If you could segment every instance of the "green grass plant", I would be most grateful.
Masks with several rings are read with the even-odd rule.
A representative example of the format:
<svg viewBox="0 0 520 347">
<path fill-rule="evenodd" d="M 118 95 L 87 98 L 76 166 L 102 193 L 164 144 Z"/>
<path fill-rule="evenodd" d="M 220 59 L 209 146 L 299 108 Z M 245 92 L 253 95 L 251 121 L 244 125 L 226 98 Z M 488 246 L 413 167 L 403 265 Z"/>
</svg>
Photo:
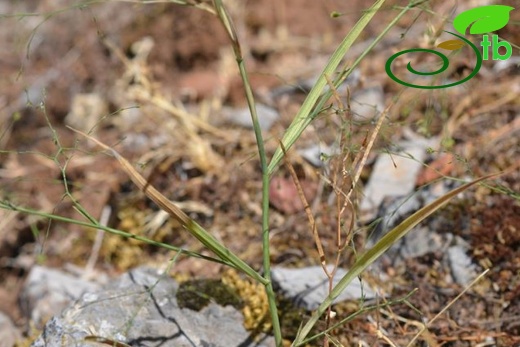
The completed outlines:
<svg viewBox="0 0 520 347">
<path fill-rule="evenodd" d="M 145 243 L 209 261 L 217 262 L 237 269 L 256 281 L 264 285 L 268 300 L 273 333 L 277 347 L 281 347 L 283 339 L 276 300 L 271 278 L 270 224 L 269 211 L 269 185 L 271 177 L 275 174 L 286 150 L 290 149 L 300 137 L 304 131 L 326 107 L 325 105 L 334 92 L 327 81 L 331 81 L 334 88 L 338 87 L 405 13 L 426 1 L 412 1 L 399 13 L 352 64 L 338 69 L 344 57 L 369 23 L 382 7 L 386 0 L 377 0 L 370 8 L 365 11 L 357 23 L 344 38 L 330 58 L 316 82 L 289 126 L 286 130 L 278 148 L 272 157 L 268 158 L 262 131 L 260 127 L 253 94 L 245 62 L 233 21 L 221 0 L 214 0 L 214 7 L 206 3 L 183 1 L 170 1 L 176 4 L 191 5 L 214 13 L 220 20 L 228 33 L 241 77 L 253 124 L 262 175 L 262 224 L 258 230 L 262 234 L 263 260 L 263 274 L 254 269 L 223 244 L 209 232 L 170 201 L 143 178 L 126 159 L 113 149 L 87 134 L 82 134 L 106 150 L 117 159 L 123 169 L 130 177 L 137 187 L 161 208 L 178 221 L 184 229 L 216 256 L 212 257 L 101 225 L 66 191 L 66 195 L 73 201 L 74 208 L 86 219 L 83 221 L 31 209 L 6 201 L 0 201 L 0 208 L 100 230 L 124 237 L 136 239 Z M 485 180 L 497 175 L 488 175 L 458 187 L 415 213 L 389 232 L 371 248 L 359 254 L 356 261 L 349 271 L 330 292 L 328 296 L 312 314 L 308 322 L 302 322 L 302 326 L 292 346 L 301 346 L 326 335 L 338 325 L 331 326 L 319 334 L 309 337 L 309 333 L 319 320 L 350 282 L 359 276 L 380 256 L 421 222 L 448 203 L 456 195 Z M 374 129 L 372 143 L 377 135 L 378 129 Z M 66 164 L 61 169 L 65 180 Z M 81 5 L 88 6 L 97 2 L 91 1 Z M 364 308 L 359 313 L 364 312 L 370 308 Z M 152 1 L 142 1 L 142 3 L 152 3 Z M 346 319 L 337 324 L 345 323 Z M 380 121 L 384 121 L 383 114 Z"/>
</svg>

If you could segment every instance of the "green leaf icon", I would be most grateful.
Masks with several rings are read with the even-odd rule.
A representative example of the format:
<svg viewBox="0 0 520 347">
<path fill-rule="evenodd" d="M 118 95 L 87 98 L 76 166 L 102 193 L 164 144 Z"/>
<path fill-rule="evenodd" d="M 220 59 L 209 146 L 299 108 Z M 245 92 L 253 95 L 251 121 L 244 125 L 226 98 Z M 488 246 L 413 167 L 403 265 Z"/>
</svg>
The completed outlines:
<svg viewBox="0 0 520 347">
<path fill-rule="evenodd" d="M 438 48 L 440 48 L 448 50 L 456 50 L 462 48 L 465 44 L 463 41 L 459 40 L 447 40 L 437 45 Z"/>
<path fill-rule="evenodd" d="M 489 5 L 475 8 L 462 12 L 454 19 L 453 24 L 454 28 L 460 33 L 464 35 L 466 33 L 466 29 L 471 26 L 470 30 L 470 34 L 482 34 L 498 30 L 504 27 L 509 21 L 509 12 L 515 8 L 513 7 L 502 5 Z"/>
</svg>

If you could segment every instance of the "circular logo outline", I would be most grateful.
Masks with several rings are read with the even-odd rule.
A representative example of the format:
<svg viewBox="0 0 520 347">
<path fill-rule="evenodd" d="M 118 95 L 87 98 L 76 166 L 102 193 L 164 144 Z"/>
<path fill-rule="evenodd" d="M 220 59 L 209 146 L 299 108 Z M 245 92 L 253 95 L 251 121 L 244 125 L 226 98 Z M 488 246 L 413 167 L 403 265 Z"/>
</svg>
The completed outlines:
<svg viewBox="0 0 520 347">
<path fill-rule="evenodd" d="M 475 76 L 479 71 L 482 65 L 483 59 L 481 54 L 477 47 L 467 39 L 464 37 L 449 31 L 444 31 L 459 38 L 469 45 L 475 53 L 477 59 L 476 64 L 471 74 L 459 81 L 444 85 L 436 86 L 432 86 L 416 85 L 399 79 L 391 70 L 391 65 L 396 58 L 404 54 L 414 52 L 423 52 L 432 53 L 442 58 L 443 64 L 441 68 L 432 72 L 421 72 L 413 69 L 410 62 L 408 62 L 407 67 L 408 71 L 414 74 L 426 76 L 434 75 L 445 71 L 449 66 L 449 61 L 447 56 L 432 49 L 428 49 L 418 48 L 401 51 L 391 56 L 387 61 L 385 65 L 385 69 L 389 77 L 396 82 L 403 85 L 414 88 L 427 89 L 436 89 L 447 88 L 464 83 Z"/>
</svg>

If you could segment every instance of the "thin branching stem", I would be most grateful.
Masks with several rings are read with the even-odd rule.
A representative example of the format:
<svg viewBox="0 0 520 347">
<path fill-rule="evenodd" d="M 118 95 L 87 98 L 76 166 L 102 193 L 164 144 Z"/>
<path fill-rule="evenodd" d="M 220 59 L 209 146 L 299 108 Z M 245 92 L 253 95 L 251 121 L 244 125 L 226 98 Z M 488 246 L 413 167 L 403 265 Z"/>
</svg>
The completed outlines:
<svg viewBox="0 0 520 347">
<path fill-rule="evenodd" d="M 94 223 L 82 221 L 36 210 L 21 206 L 15 205 L 8 201 L 0 201 L 0 209 L 19 212 L 24 214 L 37 216 L 60 222 L 73 224 L 93 229 L 98 229 L 116 235 L 131 239 L 134 239 L 148 244 L 177 252 L 181 252 L 186 255 L 234 267 L 230 262 L 212 257 L 203 255 L 198 253 L 157 241 L 138 235 L 105 226 L 100 224 L 94 220 Z"/>
</svg>

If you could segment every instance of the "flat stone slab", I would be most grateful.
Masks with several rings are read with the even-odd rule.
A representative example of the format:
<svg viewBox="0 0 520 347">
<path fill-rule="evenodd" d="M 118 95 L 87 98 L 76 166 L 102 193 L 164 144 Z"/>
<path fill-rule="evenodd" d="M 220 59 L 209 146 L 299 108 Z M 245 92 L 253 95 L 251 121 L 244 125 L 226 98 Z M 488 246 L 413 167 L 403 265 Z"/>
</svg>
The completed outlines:
<svg viewBox="0 0 520 347">
<path fill-rule="evenodd" d="M 288 298 L 292 298 L 295 304 L 308 310 L 313 310 L 317 308 L 328 295 L 328 279 L 322 267 L 319 266 L 296 269 L 278 267 L 272 269 L 272 276 L 273 284 L 280 287 L 280 288 Z M 354 279 L 333 303 L 336 303 L 348 300 L 357 300 L 361 298 L 370 299 L 376 297 L 376 292 L 364 282 L 360 282 L 359 279 Z M 335 286 L 343 276 L 347 273 L 346 269 L 338 268 L 333 282 Z M 332 265 L 327 268 L 332 271 Z"/>
<path fill-rule="evenodd" d="M 89 347 L 105 345 L 143 347 L 189 347 L 198 346 L 202 347 L 261 346 L 255 343 L 243 326 L 243 318 L 241 313 L 231 306 L 224 307 L 211 303 L 199 311 L 179 308 L 176 300 L 177 282 L 168 276 L 159 274 L 156 270 L 143 267 L 130 271 L 114 281 L 99 292 L 85 294 L 71 306 L 47 322 L 43 332 L 31 346 L 35 347 L 64 346 Z"/>
<path fill-rule="evenodd" d="M 23 287 L 21 300 L 23 303 L 23 307 L 32 321 L 38 329 L 42 328 L 45 322 L 51 317 L 59 313 L 74 301 L 80 298 L 83 294 L 100 290 L 101 286 L 99 283 L 83 279 L 66 272 L 42 266 L 34 266 L 30 272 Z"/>
</svg>

